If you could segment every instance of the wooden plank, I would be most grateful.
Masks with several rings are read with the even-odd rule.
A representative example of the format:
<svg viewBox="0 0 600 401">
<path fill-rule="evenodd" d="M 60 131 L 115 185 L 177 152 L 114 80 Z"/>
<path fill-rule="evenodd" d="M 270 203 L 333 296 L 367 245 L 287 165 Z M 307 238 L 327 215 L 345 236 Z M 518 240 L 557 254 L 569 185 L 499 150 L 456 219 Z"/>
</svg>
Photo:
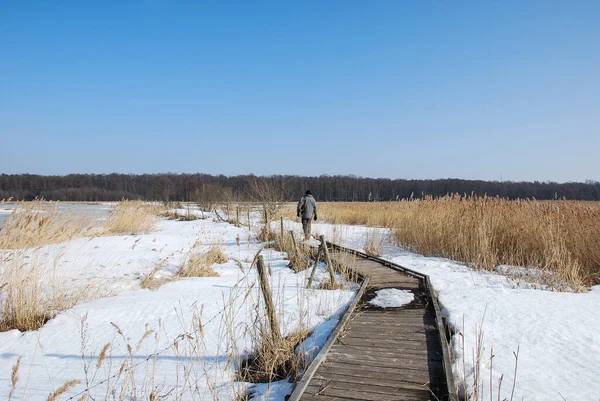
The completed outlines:
<svg viewBox="0 0 600 401">
<path fill-rule="evenodd" d="M 382 274 L 376 271 L 369 271 L 369 277 L 375 280 L 375 279 L 379 281 L 381 280 L 396 281 L 403 283 L 410 286 L 417 286 L 420 284 L 417 282 L 411 281 L 397 275 Z M 370 284 L 373 285 L 373 283 Z M 391 284 L 390 287 L 392 287 Z"/>
<path fill-rule="evenodd" d="M 305 394 L 302 399 L 304 401 L 367 401 L 371 399 L 363 398 L 358 398 L 351 394 L 347 394 L 345 397 L 338 395 L 334 396 L 330 396 L 322 394 L 319 395 Z M 410 398 L 409 399 L 410 395 L 404 395 L 401 399 L 397 396 L 391 396 L 391 398 L 375 398 L 379 401 L 417 401 L 430 400 L 429 398 L 424 399 L 419 396 L 416 398 Z M 436 400 L 435 398 L 431 398 L 431 400 Z"/>
<path fill-rule="evenodd" d="M 393 376 L 397 374 L 404 373 L 415 375 L 428 375 L 432 377 L 432 371 L 429 367 L 412 365 L 402 366 L 365 366 L 360 363 L 360 361 L 339 361 L 327 360 L 320 366 L 324 369 L 331 368 L 335 368 L 340 371 L 350 371 L 354 369 L 361 369 L 364 371 L 385 373 Z M 437 378 L 438 376 L 433 375 Z"/>
<path fill-rule="evenodd" d="M 382 272 L 372 271 L 368 271 L 369 278 L 373 280 L 377 279 L 378 280 L 387 280 L 391 282 L 396 282 L 403 283 L 409 286 L 418 286 L 421 284 L 416 280 L 415 280 L 395 274 L 394 275 L 386 274 Z M 390 287 L 394 287 L 391 284 Z"/>
<path fill-rule="evenodd" d="M 402 356 L 400 355 L 395 358 L 384 358 L 386 359 L 378 358 L 370 359 L 363 356 L 344 353 L 331 352 L 331 349 L 327 356 L 327 361 L 338 362 L 352 362 L 368 366 L 391 367 L 413 367 L 429 371 L 429 366 L 434 362 L 441 362 L 441 358 L 436 359 L 429 359 L 429 356 L 411 355 Z"/>
<path fill-rule="evenodd" d="M 396 355 L 441 355 L 441 347 L 439 352 L 432 352 L 428 349 L 404 348 L 374 347 L 359 345 L 355 346 L 346 344 L 336 344 L 331 349 L 332 351 L 340 353 L 357 353 L 363 355 L 380 355 L 380 357 L 392 357 Z"/>
<path fill-rule="evenodd" d="M 424 383 L 430 382 L 435 383 L 445 383 L 445 375 L 433 376 L 428 372 L 411 369 L 391 368 L 367 369 L 359 365 L 341 364 L 330 364 L 326 363 L 321 365 L 316 375 L 331 378 L 341 374 L 348 377 L 357 377 L 377 379 L 385 379 L 391 382 L 402 381 L 410 381 Z"/>
<path fill-rule="evenodd" d="M 370 309 L 365 311 L 364 313 L 368 313 L 369 315 L 376 316 L 386 317 L 391 316 L 423 316 L 427 314 L 427 313 L 432 314 L 423 307 L 422 308 L 412 309 Z"/>
<path fill-rule="evenodd" d="M 430 335 L 437 336 L 437 328 L 434 326 L 424 326 L 423 323 L 419 324 L 415 322 L 407 321 L 403 322 L 389 321 L 383 321 L 373 322 L 361 320 L 354 320 L 347 326 L 347 331 L 354 330 L 370 333 L 383 332 L 390 332 L 396 330 L 401 330 L 405 333 L 420 333 L 426 335 Z"/>
<path fill-rule="evenodd" d="M 320 366 L 319 373 L 321 373 L 321 367 L 324 372 L 328 372 L 329 369 L 339 371 L 351 372 L 355 370 L 361 371 L 366 374 L 366 372 L 374 374 L 382 374 L 387 375 L 390 377 L 400 377 L 401 374 L 413 375 L 418 377 L 421 375 L 425 377 L 429 376 L 435 379 L 440 376 L 432 375 L 432 371 L 422 366 L 405 366 L 407 367 L 397 366 L 390 367 L 382 366 L 371 366 L 367 369 L 358 362 L 352 361 L 346 361 L 342 362 L 327 360 Z"/>
<path fill-rule="evenodd" d="M 414 283 L 416 284 L 420 284 L 420 280 L 414 277 L 408 276 L 408 275 L 393 271 L 386 267 L 366 265 L 360 265 L 360 264 L 356 266 L 370 272 L 373 274 L 378 275 L 394 278 L 408 282 Z"/>
<path fill-rule="evenodd" d="M 311 384 L 321 386 L 323 386 L 330 382 L 343 383 L 347 383 L 348 387 L 353 387 L 357 384 L 363 385 L 363 388 L 368 386 L 377 387 L 381 387 L 383 391 L 387 391 L 388 388 L 399 389 L 405 389 L 420 390 L 427 389 L 429 384 L 429 380 L 421 381 L 401 380 L 391 381 L 386 378 L 378 379 L 353 376 L 347 376 L 343 374 L 337 374 L 333 379 L 330 377 L 315 375 Z"/>
<path fill-rule="evenodd" d="M 357 315 L 352 320 L 352 324 L 357 323 L 367 325 L 371 325 L 374 329 L 380 325 L 386 324 L 391 325 L 406 326 L 437 327 L 435 319 L 425 316 L 421 317 L 415 316 L 401 316 L 399 315 L 395 317 L 391 316 L 382 316 L 378 317 L 373 315 Z"/>
<path fill-rule="evenodd" d="M 409 289 L 413 291 L 418 291 L 420 287 L 419 283 L 403 280 L 401 278 L 392 276 L 392 277 L 386 275 L 368 274 L 371 281 L 370 286 L 371 288 L 377 286 L 383 288 L 391 288 L 400 287 Z"/>
<path fill-rule="evenodd" d="M 429 339 L 433 339 L 438 337 L 435 331 L 425 330 L 422 325 L 420 326 L 412 323 L 403 325 L 378 325 L 375 327 L 365 324 L 354 323 L 347 328 L 342 337 L 350 337 L 363 338 L 375 340 L 380 339 L 387 339 L 391 340 L 398 339 L 408 339 L 413 338 L 422 341 Z"/>
<path fill-rule="evenodd" d="M 426 389 L 421 390 L 407 389 L 401 389 L 389 387 L 359 385 L 348 385 L 348 383 L 340 383 L 333 381 L 323 386 L 310 385 L 306 390 L 311 394 L 315 394 L 345 398 L 350 399 L 355 399 L 373 401 L 393 400 L 402 401 L 411 401 L 432 400 L 432 393 Z"/>
<path fill-rule="evenodd" d="M 344 334 L 344 337 L 339 338 L 336 344 L 346 347 L 360 348 L 361 347 L 366 348 L 401 349 L 439 350 L 440 348 L 436 341 L 431 339 L 414 337 L 401 337 L 385 339 L 383 337 L 376 339 L 357 336 L 356 333 L 350 333 Z"/>
<path fill-rule="evenodd" d="M 378 327 L 378 329 L 364 325 L 355 324 L 357 325 L 352 325 L 351 329 L 345 335 L 352 337 L 360 337 L 372 339 L 387 339 L 391 338 L 404 339 L 409 339 L 414 338 L 415 340 L 424 341 L 429 337 L 433 336 L 434 334 L 423 331 L 414 330 L 419 326 L 404 326 Z"/>
<path fill-rule="evenodd" d="M 351 322 L 363 322 L 366 324 L 371 324 L 374 329 L 380 324 L 389 323 L 394 323 L 401 326 L 404 325 L 419 325 L 422 327 L 426 326 L 424 325 L 437 327 L 435 319 L 433 319 L 423 314 L 409 313 L 399 313 L 401 312 L 406 312 L 403 310 L 394 315 L 379 315 L 377 311 L 362 310 L 362 311 L 355 315 Z"/>
<path fill-rule="evenodd" d="M 372 272 L 368 274 L 371 281 L 371 286 L 373 286 L 373 283 L 378 283 L 382 281 L 389 283 L 388 287 L 394 287 L 395 285 L 390 283 L 398 283 L 401 285 L 405 285 L 411 287 L 419 288 L 419 283 L 411 280 L 407 280 L 401 277 L 397 276 L 392 276 L 384 274 L 379 274 Z"/>
<path fill-rule="evenodd" d="M 362 344 L 354 345 L 356 344 L 345 344 L 338 347 L 336 344 L 335 352 L 342 354 L 355 354 L 360 356 L 363 352 L 365 353 L 371 349 L 371 353 L 368 355 L 377 353 L 384 354 L 389 354 L 391 358 L 392 355 L 401 356 L 406 356 L 410 355 L 421 356 L 431 356 L 432 360 L 443 354 L 442 353 L 441 349 L 432 351 L 420 346 L 418 349 L 409 347 L 400 343 L 397 347 L 386 347 L 378 346 L 380 347 L 369 346 Z"/>
<path fill-rule="evenodd" d="M 406 340 L 398 338 L 380 339 L 371 339 L 363 337 L 357 337 L 351 332 L 347 333 L 340 341 L 345 345 L 354 345 L 368 347 L 402 348 L 419 349 L 428 349 L 428 345 L 426 344 L 425 339 L 421 340 Z"/>
</svg>

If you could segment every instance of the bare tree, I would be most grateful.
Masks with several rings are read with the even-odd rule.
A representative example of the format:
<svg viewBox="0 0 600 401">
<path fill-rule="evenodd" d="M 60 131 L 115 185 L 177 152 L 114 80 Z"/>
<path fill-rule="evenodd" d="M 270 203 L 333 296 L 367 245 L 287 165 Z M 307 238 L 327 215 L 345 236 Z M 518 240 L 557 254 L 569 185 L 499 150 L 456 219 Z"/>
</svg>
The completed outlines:
<svg viewBox="0 0 600 401">
<path fill-rule="evenodd" d="M 267 239 L 270 229 L 270 223 L 274 218 L 279 210 L 283 207 L 285 202 L 284 189 L 282 185 L 272 180 L 261 177 L 252 179 L 254 180 L 249 181 L 247 194 L 249 199 L 259 204 L 261 216 L 266 229 Z"/>
<path fill-rule="evenodd" d="M 192 196 L 193 200 L 197 203 L 202 212 L 216 212 L 217 206 L 220 204 L 227 204 L 233 199 L 232 191 L 228 188 L 212 184 L 204 184 L 193 191 Z"/>
</svg>

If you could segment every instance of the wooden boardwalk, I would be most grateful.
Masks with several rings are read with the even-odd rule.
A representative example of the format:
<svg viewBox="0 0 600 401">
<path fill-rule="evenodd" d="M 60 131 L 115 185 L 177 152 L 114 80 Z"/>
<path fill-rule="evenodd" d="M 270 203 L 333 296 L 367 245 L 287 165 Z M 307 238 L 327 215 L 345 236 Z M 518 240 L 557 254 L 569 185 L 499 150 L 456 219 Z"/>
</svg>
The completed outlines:
<svg viewBox="0 0 600 401">
<path fill-rule="evenodd" d="M 361 400 L 449 400 L 440 335 L 437 325 L 435 309 L 429 297 L 424 279 L 391 269 L 378 262 L 335 250 L 330 256 L 369 279 L 368 286 L 357 306 L 353 315 L 342 330 L 305 388 L 299 399 L 306 401 Z M 386 288 L 394 288 L 411 291 L 414 295 L 414 301 L 404 307 L 384 309 L 371 305 L 367 302 L 376 296 L 376 291 Z"/>
</svg>

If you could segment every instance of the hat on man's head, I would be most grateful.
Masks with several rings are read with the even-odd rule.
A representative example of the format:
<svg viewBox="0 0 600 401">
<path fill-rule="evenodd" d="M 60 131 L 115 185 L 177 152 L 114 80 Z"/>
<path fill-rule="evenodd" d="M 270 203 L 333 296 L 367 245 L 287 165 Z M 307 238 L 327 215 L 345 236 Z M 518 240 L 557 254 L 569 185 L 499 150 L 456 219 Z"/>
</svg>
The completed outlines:
<svg viewBox="0 0 600 401">
<path fill-rule="evenodd" d="M 305 195 L 312 195 L 312 194 L 310 190 L 306 190 L 305 193 Z"/>
</svg>

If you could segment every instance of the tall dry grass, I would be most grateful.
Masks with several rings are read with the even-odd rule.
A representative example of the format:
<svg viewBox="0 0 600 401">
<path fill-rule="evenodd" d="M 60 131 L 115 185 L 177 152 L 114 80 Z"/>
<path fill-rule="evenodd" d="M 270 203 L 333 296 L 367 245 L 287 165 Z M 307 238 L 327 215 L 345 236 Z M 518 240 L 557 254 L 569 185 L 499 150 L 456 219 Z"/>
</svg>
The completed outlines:
<svg viewBox="0 0 600 401">
<path fill-rule="evenodd" d="M 212 265 L 226 263 L 228 259 L 224 252 L 222 247 L 218 245 L 211 246 L 207 252 L 200 252 L 200 244 L 198 241 L 191 249 L 178 273 L 179 276 L 184 277 L 215 277 L 219 275 L 213 270 Z"/>
<path fill-rule="evenodd" d="M 292 381 L 297 381 L 306 365 L 306 360 L 300 349 L 299 345 L 310 335 L 310 331 L 305 329 L 299 329 L 298 331 L 284 338 L 275 338 L 264 333 L 256 339 L 256 344 L 251 354 L 240 361 L 238 373 L 238 379 L 242 381 L 253 383 L 267 383 L 288 378 Z"/>
<path fill-rule="evenodd" d="M 600 283 L 600 202 L 564 201 L 507 200 L 498 198 L 450 195 L 442 198 L 393 202 L 371 203 L 321 203 L 319 217 L 334 224 L 358 224 L 376 227 L 387 227 L 393 229 L 399 245 L 426 255 L 441 256 L 469 263 L 477 268 L 490 270 L 501 264 L 540 268 L 560 277 L 574 287 L 594 285 Z"/>
<path fill-rule="evenodd" d="M 108 233 L 115 234 L 138 234 L 147 233 L 155 230 L 156 226 L 156 211 L 153 205 L 138 201 L 134 201 L 124 200 L 112 208 L 105 225 L 105 229 Z"/>
<path fill-rule="evenodd" d="M 56 270 L 62 257 L 61 253 L 50 253 L 42 248 L 33 250 L 19 250 L 0 253 L 0 332 L 15 329 L 22 331 L 35 330 L 42 326 L 59 312 L 70 308 L 82 300 L 88 299 L 93 296 L 93 284 L 81 287 L 71 287 Z"/>
<path fill-rule="evenodd" d="M 91 283 L 89 288 L 68 288 L 57 270 L 63 256 L 59 248 L 43 247 L 43 245 L 61 243 L 91 233 L 92 225 L 90 219 L 80 214 L 60 211 L 57 202 L 47 202 L 38 200 L 33 202 L 21 202 L 0 228 L 0 332 L 15 329 L 22 331 L 35 330 L 60 311 L 71 307 L 80 300 L 91 296 Z"/>
<path fill-rule="evenodd" d="M 59 211 L 58 202 L 48 202 L 41 200 L 31 202 L 20 202 L 17 208 L 15 208 L 3 225 L 0 226 L 0 249 L 7 249 L 30 248 L 67 241 L 90 233 L 91 223 L 89 219 L 80 214 Z"/>
</svg>

